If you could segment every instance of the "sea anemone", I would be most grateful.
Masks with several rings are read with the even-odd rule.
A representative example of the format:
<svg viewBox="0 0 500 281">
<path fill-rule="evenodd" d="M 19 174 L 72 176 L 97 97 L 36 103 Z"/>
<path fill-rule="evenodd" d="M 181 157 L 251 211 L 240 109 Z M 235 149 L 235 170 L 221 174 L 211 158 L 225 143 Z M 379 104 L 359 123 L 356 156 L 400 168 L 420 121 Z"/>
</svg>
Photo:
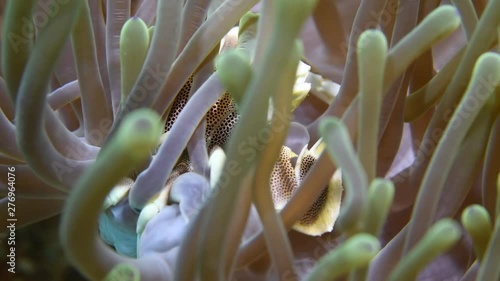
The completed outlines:
<svg viewBox="0 0 500 281">
<path fill-rule="evenodd" d="M 16 229 L 61 214 L 59 240 L 70 263 L 88 280 L 393 280 L 500 280 L 500 157 L 500 0 L 410 1 L 272 0 L 148 0 L 9 0 L 1 2 L 0 163 L 1 221 L 8 224 L 3 229 L 11 238 Z"/>
</svg>

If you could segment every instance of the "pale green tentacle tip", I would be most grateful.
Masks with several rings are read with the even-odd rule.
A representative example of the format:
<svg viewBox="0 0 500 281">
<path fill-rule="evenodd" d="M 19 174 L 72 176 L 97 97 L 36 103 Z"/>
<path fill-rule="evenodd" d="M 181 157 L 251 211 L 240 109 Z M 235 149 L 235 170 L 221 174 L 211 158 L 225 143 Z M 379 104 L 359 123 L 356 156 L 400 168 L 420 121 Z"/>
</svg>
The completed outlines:
<svg viewBox="0 0 500 281">
<path fill-rule="evenodd" d="M 432 260 L 439 255 L 445 252 L 458 242 L 461 236 L 461 230 L 459 225 L 451 219 L 446 218 L 439 221 L 432 226 L 423 237 L 399 263 L 398 263 L 389 277 L 389 281 L 411 281 L 415 280 L 419 272 Z"/>
<path fill-rule="evenodd" d="M 307 280 L 310 281 L 329 281 L 341 276 L 357 268 L 366 267 L 373 258 L 380 250 L 380 244 L 378 240 L 371 235 L 365 233 L 361 233 L 353 236 L 335 249 L 321 258 Z"/>
<path fill-rule="evenodd" d="M 431 12 L 423 21 L 436 21 L 436 28 L 447 31 L 440 35 L 442 39 L 450 34 L 461 25 L 461 19 L 459 11 L 454 6 L 450 5 L 442 5 Z"/>
<path fill-rule="evenodd" d="M 346 142 L 347 145 L 350 146 L 350 136 L 348 131 L 342 120 L 336 117 L 332 116 L 328 116 L 321 119 L 319 126 L 319 132 L 321 136 L 325 143 L 326 150 L 329 154 L 329 155 L 333 162 L 335 158 L 334 155 L 334 141 L 339 141 Z M 335 134 L 336 138 L 333 137 L 332 134 Z"/>
<path fill-rule="evenodd" d="M 349 165 L 349 167 L 355 170 L 351 173 L 347 170 L 343 170 L 346 180 L 345 187 L 349 188 L 355 180 L 353 173 L 356 173 L 362 187 L 359 192 L 363 192 L 362 190 L 367 189 L 367 178 L 362 166 L 358 159 L 354 156 L 355 154 L 354 150 L 348 130 L 342 121 L 336 117 L 326 117 L 321 120 L 319 127 L 320 134 L 326 145 L 326 150 L 332 161 L 342 168 L 343 165 Z M 354 195 L 348 191 L 336 223 L 337 227 L 348 235 L 354 234 L 360 231 L 366 219 L 367 199 L 365 194 L 358 194 Z M 349 154 L 349 159 L 338 160 L 336 155 L 339 145 L 345 150 L 345 153 Z M 346 161 L 350 163 L 339 163 L 336 161 Z M 355 197 L 357 202 L 353 201 Z"/>
<path fill-rule="evenodd" d="M 497 216 L 495 223 L 495 228 L 491 236 L 486 252 L 485 252 L 483 261 L 480 263 L 480 267 L 476 279 L 477 281 L 481 281 L 500 280 L 500 268 L 498 265 L 498 259 L 500 240 L 500 216 Z"/>
<path fill-rule="evenodd" d="M 120 36 L 120 52 L 122 56 L 133 56 L 141 52 L 147 51 L 148 45 L 149 47 L 150 36 L 148 28 L 145 22 L 141 18 L 137 17 L 132 17 L 125 22 L 121 31 Z"/>
<path fill-rule="evenodd" d="M 369 190 L 371 195 L 376 202 L 384 202 L 384 206 L 389 207 L 392 202 L 392 200 L 394 196 L 395 189 L 394 184 L 391 180 L 380 178 L 375 178 L 371 183 Z"/>
<path fill-rule="evenodd" d="M 103 280 L 104 281 L 139 281 L 141 280 L 140 275 L 140 271 L 134 265 L 122 263 L 123 264 L 119 264 L 112 269 L 106 276 Z"/>
<path fill-rule="evenodd" d="M 462 213 L 461 220 L 464 227 L 472 239 L 475 252 L 476 256 L 479 260 L 482 260 L 486 251 L 491 235 L 493 227 L 489 214 L 483 206 L 479 205 L 471 205 L 466 208 Z"/>
<path fill-rule="evenodd" d="M 432 242 L 432 244 L 441 245 L 441 249 L 444 251 L 449 247 L 453 245 L 461 236 L 461 232 L 460 227 L 457 222 L 451 219 L 445 218 L 447 219 L 442 219 L 437 222 L 431 227 L 422 240 L 424 242 Z"/>
<path fill-rule="evenodd" d="M 246 88 L 252 76 L 252 72 L 250 64 L 250 59 L 248 55 L 245 51 L 238 49 L 229 50 L 218 56 L 216 64 L 217 66 L 217 74 L 222 83 L 231 95 L 238 105 L 241 103 Z"/>
<path fill-rule="evenodd" d="M 247 52 L 249 57 L 251 57 L 251 61 L 253 61 L 256 49 L 257 43 L 257 35 L 259 16 L 258 14 L 251 12 L 247 12 L 240 20 L 238 31 L 238 39 L 237 48 Z"/>
<path fill-rule="evenodd" d="M 481 55 L 477 60 L 473 70 L 472 79 L 473 83 L 469 84 L 471 85 L 477 83 L 478 83 L 478 87 L 482 87 L 486 88 L 487 92 L 491 94 L 489 99 L 487 100 L 486 105 L 493 106 L 499 103 L 498 99 L 495 95 L 495 87 L 499 86 L 500 80 L 500 55 L 492 52 L 488 52 Z"/>
<path fill-rule="evenodd" d="M 347 129 L 343 123 L 340 119 L 336 117 L 332 117 L 328 116 L 321 119 L 318 130 L 321 136 L 325 143 L 326 150 L 329 155 L 332 162 L 335 162 L 334 157 L 333 145 L 332 140 L 334 139 L 331 135 L 336 132 L 340 137 L 337 136 L 339 141 L 345 139 L 350 139 Z"/>
<path fill-rule="evenodd" d="M 362 104 L 361 108 L 367 106 L 375 108 L 380 107 L 376 104 L 380 103 L 382 92 L 385 68 L 388 52 L 388 44 L 385 36 L 380 30 L 365 30 L 360 36 L 357 43 L 357 54 L 358 58 L 359 78 Z M 361 126 L 365 123 L 363 120 L 366 118 L 360 118 Z M 363 142 L 359 140 L 361 146 Z M 373 99 L 370 102 L 369 99 Z"/>
<path fill-rule="evenodd" d="M 374 55 L 373 56 L 377 55 L 385 57 L 387 53 L 388 45 L 387 40 L 385 36 L 381 31 L 377 30 L 365 30 L 360 36 L 358 40 L 357 49 L 358 53 L 362 54 L 367 53 Z"/>
<path fill-rule="evenodd" d="M 368 191 L 368 197 L 369 207 L 367 215 L 367 220 L 365 224 L 365 231 L 369 233 L 374 235 L 378 235 L 381 231 L 388 213 L 391 205 L 393 201 L 395 189 L 393 182 L 389 180 L 385 179 L 375 178 L 372 182 Z"/>
<path fill-rule="evenodd" d="M 123 35 L 127 35 L 131 34 L 134 35 L 136 34 L 142 36 L 147 35 L 147 39 L 148 37 L 149 39 L 148 28 L 145 22 L 139 17 L 130 17 L 124 24 L 121 31 L 121 40 L 127 39 L 129 38 L 122 38 Z"/>
<path fill-rule="evenodd" d="M 240 19 L 239 24 L 238 36 L 240 36 L 245 33 L 248 29 L 249 28 L 256 25 L 259 19 L 259 14 L 255 13 L 250 11 L 251 12 L 248 12 Z"/>
<path fill-rule="evenodd" d="M 160 116 L 152 110 L 143 108 L 144 109 L 139 109 L 132 112 L 125 117 L 116 135 L 116 145 L 123 145 L 133 159 L 144 159 L 144 155 L 148 154 L 156 148 L 159 139 L 162 132 L 162 126 L 160 120 Z"/>
<path fill-rule="evenodd" d="M 491 73 L 492 80 L 496 81 L 500 81 L 500 55 L 496 53 L 492 52 L 486 52 L 478 58 L 474 67 L 473 74 L 476 75 L 482 75 L 486 76 Z"/>
<path fill-rule="evenodd" d="M 320 122 L 319 129 L 321 136 L 324 136 L 328 134 L 332 129 L 342 126 L 342 122 L 339 118 L 331 116 L 327 116 L 329 117 L 322 118 Z"/>
<path fill-rule="evenodd" d="M 141 70 L 148 51 L 150 39 L 147 26 L 141 18 L 137 17 L 132 17 L 126 21 L 121 31 L 120 38 L 120 50 L 121 72 L 122 102 L 124 102 L 128 96 Z"/>
<path fill-rule="evenodd" d="M 475 205 L 468 206 L 462 213 L 461 219 L 463 224 L 466 228 L 481 229 L 481 232 L 485 231 L 490 232 L 492 231 L 492 225 L 491 220 L 489 214 L 486 209 L 482 206 L 477 204 L 473 204 Z"/>
</svg>

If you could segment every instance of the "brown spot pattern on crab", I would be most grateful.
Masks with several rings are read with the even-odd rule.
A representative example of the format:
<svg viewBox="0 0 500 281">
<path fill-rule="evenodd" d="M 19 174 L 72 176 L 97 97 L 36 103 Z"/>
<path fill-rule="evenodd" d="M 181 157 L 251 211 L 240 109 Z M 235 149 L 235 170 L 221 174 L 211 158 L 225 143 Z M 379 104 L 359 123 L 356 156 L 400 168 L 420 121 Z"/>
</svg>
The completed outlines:
<svg viewBox="0 0 500 281">
<path fill-rule="evenodd" d="M 320 139 L 309 151 L 306 146 L 301 151 L 294 168 L 291 159 L 298 156 L 290 148 L 283 146 L 271 174 L 270 187 L 272 198 L 277 211 L 281 210 L 291 198 L 309 170 L 314 164 L 323 147 Z M 339 170 L 333 177 L 318 198 L 311 207 L 295 225 L 293 229 L 308 235 L 316 236 L 333 230 L 333 226 L 338 216 L 342 191 L 342 184 Z M 211 108 L 205 116 L 207 126 L 205 131 L 207 150 L 211 153 L 215 147 L 224 148 L 230 137 L 238 121 L 239 117 L 236 104 L 230 94 L 226 92 Z M 189 99 L 189 94 L 192 83 L 192 78 L 190 78 L 175 99 L 165 125 L 165 131 L 168 132 Z M 192 171 L 192 168 L 176 169 L 169 178 L 170 183 L 184 172 Z M 184 156 L 179 161 L 177 165 L 190 167 L 189 158 L 185 151 Z"/>
</svg>

